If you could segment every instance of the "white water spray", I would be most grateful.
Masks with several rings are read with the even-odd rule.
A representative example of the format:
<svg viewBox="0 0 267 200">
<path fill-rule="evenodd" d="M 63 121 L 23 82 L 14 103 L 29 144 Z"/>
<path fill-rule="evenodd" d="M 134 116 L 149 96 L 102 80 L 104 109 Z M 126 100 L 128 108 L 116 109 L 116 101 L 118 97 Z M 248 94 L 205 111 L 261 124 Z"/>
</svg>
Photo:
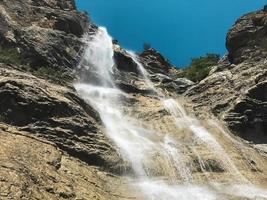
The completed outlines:
<svg viewBox="0 0 267 200">
<path fill-rule="evenodd" d="M 148 87 L 149 87 L 159 96 L 162 101 L 164 105 L 165 109 L 167 109 L 173 117 L 175 121 L 177 128 L 181 129 L 189 129 L 194 135 L 197 139 L 206 144 L 207 144 L 210 149 L 220 160 L 226 170 L 227 169 L 236 178 L 240 181 L 244 183 L 243 185 L 232 185 L 233 187 L 238 188 L 238 192 L 234 193 L 229 192 L 230 187 L 225 189 L 225 194 L 230 194 L 234 196 L 246 197 L 247 198 L 252 198 L 252 194 L 256 194 L 255 190 L 260 192 L 258 195 L 262 198 L 266 198 L 266 191 L 267 190 L 255 187 L 250 181 L 243 176 L 235 165 L 228 156 L 222 147 L 212 135 L 205 128 L 201 126 L 198 120 L 188 116 L 185 110 L 178 102 L 173 99 L 167 99 L 164 94 L 155 87 L 153 83 L 149 78 L 149 74 L 144 67 L 139 61 L 137 56 L 131 52 L 128 54 L 130 54 L 139 67 L 139 71 L 143 76 Z M 205 163 L 197 152 L 195 150 L 193 145 L 189 148 L 191 148 L 197 157 L 201 168 L 203 173 L 207 176 Z M 192 180 L 191 173 L 187 173 L 188 169 L 187 167 L 180 164 L 179 171 L 184 170 L 185 173 L 181 173 L 188 176 L 183 180 Z M 226 136 L 236 143 L 238 142 L 233 140 L 226 132 L 213 121 L 209 121 L 209 123 L 214 125 L 221 132 Z M 171 152 L 170 153 L 174 157 L 178 157 L 173 154 L 177 150 L 172 149 L 171 146 L 165 146 L 166 150 Z M 219 193 L 222 189 L 211 187 Z M 246 192 L 241 195 L 241 191 L 245 192 L 246 187 Z M 186 197 L 190 199 L 192 198 Z"/>
<path fill-rule="evenodd" d="M 75 84 L 75 88 L 84 99 L 93 107 L 97 110 L 105 127 L 107 136 L 117 145 L 123 158 L 131 164 L 136 176 L 134 181 L 136 186 L 140 187 L 145 195 L 145 199 L 154 200 L 193 200 L 198 199 L 202 200 L 224 199 L 219 185 L 211 187 L 209 184 L 205 185 L 197 185 L 193 183 L 193 177 L 190 169 L 180 158 L 184 155 L 178 150 L 179 143 L 169 136 L 143 128 L 137 120 L 125 115 L 122 109 L 123 105 L 121 99 L 129 96 L 116 87 L 112 76 L 114 67 L 112 38 L 107 33 L 106 29 L 100 27 L 97 33 L 94 37 L 86 36 L 85 40 L 88 45 L 81 63 L 80 67 L 85 67 L 90 72 L 96 73 L 97 84 L 95 80 L 83 82 L 83 80 Z M 179 118 L 183 118 L 185 125 L 190 127 L 197 137 L 213 146 L 215 142 L 214 150 L 218 148 L 215 140 L 207 133 L 194 124 L 194 126 L 185 123 L 191 123 L 182 107 L 178 104 L 174 104 L 172 100 L 165 100 L 165 105 L 177 120 L 177 125 L 181 122 Z M 149 75 L 136 57 L 132 54 L 133 59 L 138 65 L 142 74 L 144 75 L 146 82 L 160 97 L 160 99 L 164 99 L 164 95 L 158 91 L 148 77 Z M 230 194 L 234 196 L 246 196 L 241 192 L 247 189 L 246 186 L 238 187 L 238 194 L 228 188 L 223 188 Z M 150 173 L 150 169 L 157 168 L 165 177 L 157 177 Z M 170 177 L 172 173 L 177 173 L 181 177 L 182 181 L 172 181 L 174 177 Z M 261 198 L 266 194 L 259 190 L 252 190 L 249 197 L 255 195 L 258 191 L 262 192 Z M 157 159 L 165 161 L 161 166 L 154 166 Z M 171 173 L 164 173 L 164 167 L 171 169 Z"/>
<path fill-rule="evenodd" d="M 164 106 L 170 113 L 173 117 L 176 123 L 177 128 L 181 129 L 185 129 L 186 128 L 192 131 L 195 137 L 201 141 L 207 144 L 217 155 L 221 157 L 221 161 L 226 169 L 238 176 L 238 177 L 243 179 L 244 181 L 248 182 L 239 171 L 229 158 L 224 150 L 221 146 L 211 134 L 203 127 L 199 124 L 198 120 L 195 119 L 188 116 L 185 110 L 178 102 L 173 99 L 166 99 L 165 95 L 158 90 L 157 89 L 149 78 L 149 74 L 143 66 L 138 60 L 138 59 L 135 54 L 131 53 L 130 54 L 133 59 L 137 64 L 139 68 L 139 70 L 143 76 L 148 86 L 160 96 Z M 201 166 L 203 162 L 200 158 L 200 164 Z"/>
<path fill-rule="evenodd" d="M 98 111 L 105 127 L 108 137 L 115 142 L 115 143 L 119 148 L 124 159 L 130 163 L 136 175 L 137 181 L 141 183 L 145 182 L 148 183 L 152 180 L 150 174 L 150 169 L 149 162 L 153 162 L 153 157 L 158 156 L 162 157 L 162 160 L 166 160 L 165 164 L 170 165 L 175 162 L 178 168 L 178 153 L 174 148 L 169 146 L 173 142 L 170 138 L 165 142 L 161 134 L 147 130 L 135 123 L 136 120 L 126 116 L 121 109 L 122 103 L 120 100 L 123 96 L 127 98 L 127 94 L 124 93 L 115 86 L 112 76 L 112 68 L 114 64 L 111 51 L 113 52 L 112 46 L 110 42 L 112 40 L 108 35 L 105 29 L 100 28 L 97 35 L 92 40 L 92 45 L 90 42 L 85 54 L 86 68 L 98 72 L 102 79 L 96 86 L 94 81 L 87 83 L 79 83 L 75 84 L 75 88 L 84 99 Z M 183 172 L 179 169 L 180 176 L 186 178 L 185 173 L 189 174 L 189 172 Z M 169 153 L 164 150 L 167 145 L 169 148 Z M 168 160 L 170 156 L 172 160 Z M 106 60 L 104 62 L 101 58 Z M 154 192 L 151 190 L 150 194 Z"/>
<path fill-rule="evenodd" d="M 113 49 L 113 45 L 111 37 L 109 37 L 106 29 L 101 27 L 100 27 L 98 31 L 97 37 L 92 37 L 89 35 L 85 35 L 84 40 L 84 42 L 88 45 L 85 49 L 84 55 L 81 62 L 88 71 L 92 71 L 99 76 L 98 80 L 98 84 L 102 86 L 113 86 L 114 88 L 114 82 L 112 76 L 114 64 L 113 57 L 114 53 Z"/>
</svg>

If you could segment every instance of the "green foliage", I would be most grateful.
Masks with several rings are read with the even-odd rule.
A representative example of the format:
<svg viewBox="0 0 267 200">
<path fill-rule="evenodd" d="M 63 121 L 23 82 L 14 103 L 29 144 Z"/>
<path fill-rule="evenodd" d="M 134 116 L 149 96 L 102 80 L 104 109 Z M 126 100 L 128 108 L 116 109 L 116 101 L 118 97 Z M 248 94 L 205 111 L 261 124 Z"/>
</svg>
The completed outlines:
<svg viewBox="0 0 267 200">
<path fill-rule="evenodd" d="M 41 66 L 43 67 L 39 67 L 34 70 L 31 71 L 32 74 L 36 76 L 49 79 L 53 81 L 53 82 L 60 83 L 64 83 L 68 82 L 72 80 L 72 78 L 66 71 L 59 69 L 54 69 L 56 68 L 45 66 Z"/>
<path fill-rule="evenodd" d="M 1 114 L 0 112 L 0 123 L 3 122 L 5 122 L 7 119 L 6 113 L 2 112 Z"/>
<path fill-rule="evenodd" d="M 181 74 L 179 74 L 179 77 L 184 77 L 195 82 L 198 82 L 202 80 L 207 77 L 210 71 L 211 67 L 217 64 L 220 58 L 221 57 L 217 54 L 208 54 L 205 56 L 200 57 L 196 58 L 193 58 L 191 64 L 184 69 L 183 70 Z"/>
<path fill-rule="evenodd" d="M 12 48 L 6 47 L 0 45 L 0 63 L 3 63 L 8 65 L 12 65 L 13 68 L 24 72 L 28 72 L 38 77 L 45 78 L 57 83 L 64 84 L 73 80 L 71 76 L 70 73 L 66 72 L 65 70 L 47 66 L 30 66 L 28 60 L 24 58 L 23 57 L 17 50 L 16 48 Z M 0 116 L 0 122 L 2 117 L 3 116 Z"/>
<path fill-rule="evenodd" d="M 9 48 L 0 46 L 0 63 L 10 64 L 19 65 L 23 64 L 23 58 L 15 48 Z"/>
</svg>

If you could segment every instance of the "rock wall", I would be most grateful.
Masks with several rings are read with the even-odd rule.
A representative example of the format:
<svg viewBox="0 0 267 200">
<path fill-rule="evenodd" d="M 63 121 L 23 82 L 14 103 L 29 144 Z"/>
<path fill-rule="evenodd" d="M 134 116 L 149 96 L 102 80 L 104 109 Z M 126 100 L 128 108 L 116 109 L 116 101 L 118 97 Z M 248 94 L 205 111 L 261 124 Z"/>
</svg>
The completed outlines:
<svg viewBox="0 0 267 200">
<path fill-rule="evenodd" d="M 47 81 L 19 71 L 8 69 L 3 65 L 1 65 L 0 72 L 0 97 L 1 101 L 0 110 L 0 117 L 1 121 L 12 126 L 16 126 L 18 130 L 23 130 L 52 142 L 61 149 L 67 152 L 71 155 L 91 165 L 97 166 L 109 170 L 118 170 L 117 165 L 121 160 L 114 147 L 105 136 L 102 130 L 101 123 L 96 112 L 81 99 L 77 95 L 74 89 L 50 83 Z"/>
<path fill-rule="evenodd" d="M 72 86 L 75 77 L 73 71 L 77 65 L 84 46 L 82 37 L 84 33 L 93 34 L 97 28 L 85 14 L 77 11 L 73 0 L 2 0 L 0 4 L 0 138 L 1 142 L 0 155 L 0 199 L 115 199 L 130 198 L 132 194 L 121 191 L 127 188 L 123 177 L 118 177 L 114 174 L 120 174 L 128 167 L 122 160 L 115 146 L 104 134 L 104 129 L 97 113 L 80 98 Z M 62 83 L 65 71 L 69 73 L 70 79 Z"/>
<path fill-rule="evenodd" d="M 121 175 L 125 172 L 130 173 L 129 164 L 122 161 L 119 151 L 104 133 L 104 129 L 97 113 L 80 98 L 72 86 L 75 74 L 71 73 L 78 63 L 84 47 L 83 34 L 94 34 L 97 28 L 85 14 L 77 11 L 73 0 L 1 0 L 0 5 L 0 138 L 1 143 L 0 152 L 0 199 L 104 199 L 140 199 L 133 189 L 129 190 L 125 184 L 125 179 Z M 204 119 L 211 114 L 225 121 L 232 130 L 244 138 L 259 143 L 267 142 L 266 133 L 267 93 L 266 88 L 267 66 L 267 49 L 265 45 L 267 25 L 266 21 L 267 11 L 260 11 L 243 16 L 229 32 L 227 38 L 227 46 L 229 53 L 211 72 L 207 78 L 199 83 L 194 83 L 186 79 L 176 79 L 179 70 L 174 68 L 161 54 L 154 49 L 148 49 L 139 55 L 139 60 L 149 72 L 151 79 L 159 90 L 167 96 L 185 98 L 187 107 Z M 124 110 L 142 121 L 144 126 L 151 124 L 155 129 L 164 133 L 173 132 L 177 138 L 188 137 L 179 133 L 170 115 L 163 107 L 157 95 L 146 83 L 135 62 L 125 50 L 114 43 L 114 58 L 116 63 L 114 67 L 116 83 L 123 91 L 129 94 L 128 98 L 123 100 L 125 104 Z M 252 178 L 261 183 L 265 177 L 257 178 L 251 171 L 259 172 L 265 168 L 262 158 L 256 151 L 247 150 L 253 157 L 257 157 L 254 168 L 245 169 Z M 10 50 L 20 59 L 18 63 L 1 58 L 1 53 Z M 53 69 L 49 77 L 43 76 L 38 69 Z M 63 83 L 59 82 L 64 76 L 65 71 L 69 72 L 70 79 Z M 237 157 L 240 153 L 232 146 L 233 157 Z M 223 180 L 224 174 L 214 174 Z M 200 171 L 196 169 L 196 176 L 201 176 Z M 224 143 L 225 147 L 232 144 L 228 142 Z M 244 162 L 237 161 L 241 167 Z M 93 73 L 89 78 L 95 78 Z M 192 142 L 190 137 L 187 144 Z M 206 155 L 206 151 L 199 151 Z"/>
<path fill-rule="evenodd" d="M 193 109 L 200 114 L 204 114 L 203 109 L 206 113 L 208 111 L 226 122 L 230 129 L 243 138 L 258 143 L 267 143 L 267 56 L 267 50 L 266 46 L 267 36 L 267 13 L 264 9 L 256 12 L 250 13 L 240 18 L 230 30 L 227 35 L 227 48 L 229 52 L 220 62 L 219 65 L 214 67 L 207 78 L 197 84 L 187 91 L 185 97 L 190 99 L 193 103 Z"/>
<path fill-rule="evenodd" d="M 40 0 L 36 1 L 26 0 L 4 0 L 0 2 L 0 37 L 1 45 L 9 47 L 15 48 L 30 65 L 35 67 L 48 66 L 52 66 L 56 68 L 74 68 L 77 64 L 77 55 L 79 52 L 82 45 L 81 36 L 89 30 L 93 32 L 96 28 L 90 21 L 86 15 L 75 10 L 75 5 L 73 0 L 60 1 L 58 0 Z"/>
</svg>

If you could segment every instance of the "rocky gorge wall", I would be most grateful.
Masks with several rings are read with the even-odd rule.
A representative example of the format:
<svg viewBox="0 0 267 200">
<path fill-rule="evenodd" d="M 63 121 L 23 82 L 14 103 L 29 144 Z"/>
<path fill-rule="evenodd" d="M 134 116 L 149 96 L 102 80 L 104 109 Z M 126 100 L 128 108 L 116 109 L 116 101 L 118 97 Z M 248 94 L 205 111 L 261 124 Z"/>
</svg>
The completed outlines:
<svg viewBox="0 0 267 200">
<path fill-rule="evenodd" d="M 0 1 L 0 49 L 1 53 L 0 82 L 0 132 L 1 138 L 0 163 L 0 199 L 72 199 L 76 198 L 95 199 L 117 199 L 120 194 L 118 188 L 114 194 L 111 187 L 115 183 L 122 184 L 123 178 L 118 178 L 110 174 L 110 179 L 108 171 L 116 172 L 120 167 L 121 159 L 114 146 L 103 133 L 102 126 L 97 113 L 80 98 L 72 86 L 74 78 L 74 71 L 79 61 L 79 54 L 83 46 L 82 35 L 88 31 L 94 32 L 96 28 L 85 14 L 76 11 L 74 1 L 70 0 L 61 1 L 57 0 L 23 1 L 13 0 Z M 109 182 L 109 187 L 104 186 Z"/>
<path fill-rule="evenodd" d="M 98 28 L 85 14 L 77 11 L 73 0 L 1 0 L 0 5 L 0 138 L 2 144 L 0 148 L 0 199 L 122 199 L 139 198 L 134 190 L 129 192 L 123 172 L 130 172 L 129 164 L 122 160 L 118 150 L 104 133 L 105 129 L 96 111 L 79 97 L 72 84 L 82 72 L 76 70 L 80 57 L 83 53 L 84 44 L 83 33 L 94 34 Z M 250 141 L 258 143 L 266 143 L 267 103 L 266 75 L 267 68 L 265 40 L 267 39 L 267 12 L 263 10 L 243 16 L 229 32 L 227 38 L 227 46 L 229 53 L 210 73 L 208 77 L 198 84 L 183 78 L 176 78 L 179 71 L 170 64 L 160 53 L 153 49 L 149 49 L 140 54 L 140 61 L 149 72 L 153 83 L 167 95 L 185 99 L 184 103 L 193 115 L 197 115 L 204 120 L 209 115 L 214 115 L 226 123 L 233 132 Z M 138 71 L 138 67 L 131 57 L 119 45 L 114 45 L 114 58 L 116 63 L 115 74 L 117 87 L 132 96 L 125 103 L 126 111 L 130 106 L 130 112 L 147 122 L 151 122 L 162 131 L 170 119 L 151 90 L 145 85 L 145 81 Z M 254 172 L 261 176 L 260 169 L 265 170 L 264 165 L 257 166 L 257 161 L 261 159 L 257 153 L 251 151 L 255 158 Z M 96 74 L 92 72 L 88 78 L 95 78 Z M 260 182 L 264 182 L 264 178 L 258 178 Z"/>
<path fill-rule="evenodd" d="M 195 105 L 193 106 L 195 110 L 201 112 L 201 110 L 209 111 L 224 121 L 232 131 L 247 140 L 257 143 L 266 143 L 267 135 L 267 59 L 267 50 L 266 46 L 267 34 L 267 11 L 264 9 L 260 11 L 250 13 L 240 18 L 230 30 L 227 35 L 226 46 L 229 52 L 219 63 L 218 66 L 214 66 L 208 77 L 188 90 L 185 95 L 186 98 L 190 98 Z"/>
</svg>

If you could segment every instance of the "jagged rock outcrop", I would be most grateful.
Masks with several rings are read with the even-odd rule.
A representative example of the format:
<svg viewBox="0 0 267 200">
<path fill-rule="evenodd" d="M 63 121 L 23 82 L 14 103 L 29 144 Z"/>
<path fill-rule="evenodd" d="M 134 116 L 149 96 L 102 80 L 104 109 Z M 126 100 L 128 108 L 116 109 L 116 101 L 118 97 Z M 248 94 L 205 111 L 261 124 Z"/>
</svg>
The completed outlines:
<svg viewBox="0 0 267 200">
<path fill-rule="evenodd" d="M 169 75 L 169 74 L 172 69 L 172 67 L 168 60 L 164 58 L 161 54 L 154 49 L 152 48 L 151 48 L 143 51 L 140 55 L 141 61 L 147 69 L 150 72 L 154 74 L 155 73 L 159 73 L 167 75 Z"/>
<path fill-rule="evenodd" d="M 116 147 L 104 134 L 104 129 L 97 113 L 80 98 L 72 86 L 75 77 L 72 71 L 76 67 L 84 47 L 83 33 L 93 34 L 98 27 L 92 24 L 86 15 L 77 11 L 73 0 L 40 0 L 36 1 L 26 0 L 5 0 L 0 2 L 0 138 L 2 146 L 0 148 L 0 199 L 110 199 L 116 199 L 130 198 L 131 194 L 121 191 L 127 188 L 122 185 L 123 178 L 114 176 L 127 170 L 128 164 L 123 162 Z"/>
<path fill-rule="evenodd" d="M 208 77 L 187 91 L 186 96 L 192 100 L 194 110 L 203 114 L 207 111 L 211 111 L 214 115 L 224 120 L 231 129 L 240 136 L 250 141 L 258 143 L 266 143 L 267 141 L 267 89 L 267 50 L 266 46 L 267 36 L 267 12 L 263 10 L 251 13 L 240 18 L 231 29 L 227 35 L 227 48 L 230 53 L 220 61 L 219 65 L 214 67 Z"/>
<path fill-rule="evenodd" d="M 134 61 L 130 55 L 123 49 L 117 45 L 114 45 L 114 59 L 116 66 L 116 67 L 119 71 L 123 71 L 132 73 L 137 74 L 139 73 L 137 64 Z"/>
<path fill-rule="evenodd" d="M 114 174 L 132 173 L 129 164 L 122 160 L 121 153 L 104 133 L 105 129 L 96 111 L 79 97 L 73 87 L 74 73 L 69 74 L 70 80 L 60 82 L 64 75 L 62 72 L 70 71 L 76 67 L 84 48 L 83 33 L 94 34 L 97 28 L 86 15 L 76 11 L 74 0 L 1 0 L 0 5 L 0 143 L 0 199 L 97 199 L 101 200 L 134 199 L 142 199 L 132 189 L 127 187 L 125 178 Z M 192 101 L 186 104 L 202 116 L 210 112 L 227 122 L 231 129 L 245 138 L 259 143 L 266 142 L 266 68 L 266 50 L 264 44 L 266 37 L 266 10 L 244 16 L 228 33 L 227 46 L 230 54 L 214 68 L 206 79 L 197 84 L 183 78 L 177 78 L 179 73 L 156 49 L 147 49 L 137 57 L 150 74 L 148 75 L 159 91 L 174 98 L 181 97 L 185 92 L 185 97 Z M 191 148 L 192 134 L 186 134 L 178 130 L 172 117 L 162 104 L 159 96 L 145 80 L 136 63 L 128 52 L 114 44 L 114 73 L 115 83 L 126 93 L 122 110 L 139 120 L 143 127 L 153 126 L 153 130 L 166 134 L 171 134 L 178 140 L 183 140 L 182 149 L 186 154 L 184 159 L 187 165 L 192 167 L 196 178 L 206 180 L 197 158 Z M 262 173 L 266 171 L 266 163 L 262 156 L 246 145 L 242 152 L 253 159 L 235 159 L 234 162 L 239 166 L 250 166 L 243 170 L 250 179 L 259 184 L 266 184 L 266 178 Z M 216 160 L 215 155 L 208 154 L 206 144 L 198 143 L 196 147 L 198 154 L 205 156 L 205 167 L 209 168 L 210 175 L 221 180 L 228 180 L 229 175 Z M 241 156 L 239 149 L 232 145 L 231 141 L 225 141 L 222 145 L 230 156 L 236 158 Z M 164 174 L 156 174 L 165 164 L 163 159 L 162 165 L 152 165 L 151 172 L 160 177 Z M 15 57 L 8 58 L 1 58 L 1 53 L 13 51 Z M 221 139 L 221 132 L 216 129 L 214 138 Z M 57 79 L 45 79 L 44 73 Z M 95 78 L 96 74 L 92 71 L 88 79 Z M 206 125 L 205 119 L 202 123 L 210 129 L 216 128 Z M 18 59 L 10 63 L 12 58 Z M 167 165 L 165 171 L 170 170 Z"/>
<path fill-rule="evenodd" d="M 96 112 L 81 99 L 77 95 L 73 88 L 56 85 L 47 81 L 19 71 L 7 69 L 3 64 L 0 68 L 0 117 L 1 121 L 12 126 L 16 126 L 18 130 L 23 130 L 52 142 L 59 148 L 63 150 L 72 156 L 78 158 L 90 165 L 93 165 L 110 171 L 119 172 L 119 168 L 120 158 L 114 146 L 106 137 L 102 131 L 101 122 Z"/>
<path fill-rule="evenodd" d="M 227 39 L 226 46 L 229 52 L 228 58 L 230 62 L 234 64 L 238 64 L 243 62 L 247 60 L 258 62 L 261 58 L 267 57 L 267 42 L 266 38 L 267 28 L 267 17 L 266 11 L 262 10 L 257 12 L 250 13 L 240 18 L 227 34 Z"/>
<path fill-rule="evenodd" d="M 31 133 L 24 131 L 19 131 L 16 127 L 0 123 L 0 139 L 1 143 L 0 150 L 0 199 L 4 200 L 9 199 L 15 200 L 26 199 L 51 199 L 55 200 L 70 199 L 114 200 L 132 198 L 133 194 L 127 187 L 125 179 L 102 171 L 97 168 L 85 164 L 61 151 L 55 144 L 39 137 L 36 137 Z M 125 189 L 127 192 L 127 196 L 125 196 Z"/>
<path fill-rule="evenodd" d="M 171 65 L 169 61 L 162 56 L 159 52 L 152 48 L 145 50 L 139 55 L 140 57 L 140 61 L 146 69 L 151 75 L 151 80 L 155 83 L 161 88 L 163 88 L 168 91 L 180 94 L 184 93 L 186 90 L 194 84 L 193 82 L 185 78 L 177 78 L 181 70 L 177 69 L 176 67 Z"/>
<path fill-rule="evenodd" d="M 164 89 L 168 91 L 177 93 L 182 94 L 190 87 L 195 83 L 185 78 L 176 78 L 180 70 L 177 69 L 157 51 L 152 48 L 143 51 L 142 53 L 138 55 L 138 60 L 148 72 L 148 75 L 152 82 L 156 84 L 160 88 Z M 121 48 L 117 45 L 115 45 L 114 52 L 114 58 L 116 65 L 115 70 L 117 69 L 115 74 L 118 85 L 121 89 L 127 92 L 134 93 L 145 93 L 143 94 L 152 93 L 151 88 L 140 87 L 140 79 L 144 79 L 144 75 L 137 64 L 128 52 Z"/>
<path fill-rule="evenodd" d="M 33 1 L 29 0 L 4 0 L 0 2 L 0 37 L 1 45 L 9 48 L 17 49 L 18 53 L 22 56 L 25 63 L 35 67 L 51 66 L 51 67 L 64 69 L 73 68 L 78 64 L 77 55 L 79 52 L 82 45 L 81 36 L 86 32 L 94 32 L 95 27 L 88 19 L 86 15 L 75 10 L 75 5 L 73 0 L 67 0 L 63 1 L 55 0 L 50 1 L 46 0 Z"/>
</svg>

